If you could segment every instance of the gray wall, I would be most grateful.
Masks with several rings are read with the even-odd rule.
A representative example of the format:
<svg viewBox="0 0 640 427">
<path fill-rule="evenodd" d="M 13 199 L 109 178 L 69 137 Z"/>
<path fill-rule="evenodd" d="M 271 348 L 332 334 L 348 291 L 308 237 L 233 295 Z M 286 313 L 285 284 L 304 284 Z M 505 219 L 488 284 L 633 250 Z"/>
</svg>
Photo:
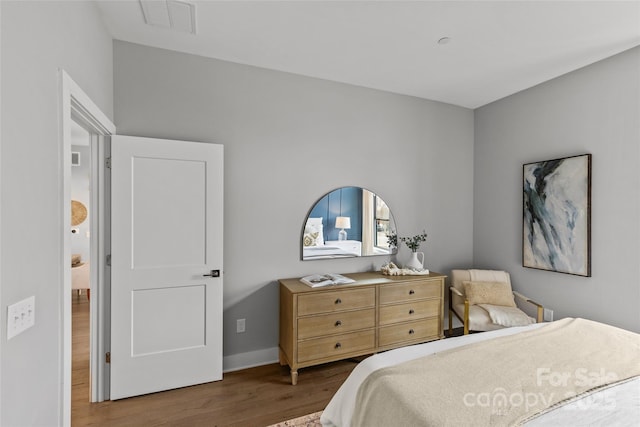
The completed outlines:
<svg viewBox="0 0 640 427">
<path fill-rule="evenodd" d="M 104 112 L 111 117 L 113 103 L 112 42 L 104 27 L 95 5 L 88 2 L 2 2 L 0 6 L 1 22 L 1 135 L 0 190 L 1 198 L 0 297 L 2 309 L 0 346 L 1 374 L 0 399 L 1 405 L 0 426 L 59 425 L 62 405 L 61 350 L 61 316 L 62 298 L 71 298 L 62 294 L 61 268 L 63 226 L 61 219 L 61 142 L 59 136 L 59 68 L 64 68 Z M 32 295 L 36 296 L 35 326 L 10 340 L 6 341 L 6 306 Z"/>
<path fill-rule="evenodd" d="M 478 267 L 501 268 L 511 272 L 515 288 L 555 310 L 555 319 L 568 316 L 589 318 L 640 332 L 640 173 L 640 48 L 636 48 L 478 109 L 475 113 L 474 232 L 474 264 Z M 522 164 L 584 153 L 592 153 L 592 278 L 587 278 L 524 268 L 521 264 L 522 210 Z"/>
<path fill-rule="evenodd" d="M 467 265 L 472 261 L 473 111 L 460 107 L 399 95 L 116 41 L 114 47 L 115 122 L 120 134 L 221 143 L 225 145 L 224 324 L 224 356 L 277 347 L 278 337 L 278 278 L 295 277 L 318 272 L 345 273 L 379 268 L 389 258 L 381 257 L 300 262 L 301 229 L 306 215 L 315 201 L 330 190 L 347 185 L 362 186 L 380 195 L 390 206 L 397 222 L 399 235 L 415 235 L 425 228 L 429 236 L 423 248 L 428 269 L 445 272 L 457 265 Z M 247 333 L 235 334 L 236 318 L 246 318 Z M 409 255 L 404 247 L 399 259 Z"/>
<path fill-rule="evenodd" d="M 10 303 L 36 295 L 36 326 L 7 342 L 5 316 L 0 316 L 0 425 L 57 425 L 60 420 L 61 400 L 60 343 L 61 289 L 61 212 L 58 69 L 63 67 L 107 115 L 112 118 L 114 81 L 116 120 L 120 133 L 223 143 L 225 147 L 225 354 L 230 355 L 273 347 L 277 344 L 277 278 L 323 271 L 346 272 L 378 268 L 385 258 L 299 262 L 299 238 L 304 217 L 313 202 L 328 190 L 344 185 L 360 185 L 379 193 L 392 208 L 402 235 L 413 235 L 424 228 L 430 233 L 425 248 L 428 268 L 446 273 L 452 267 L 471 265 L 510 270 L 517 288 L 555 309 L 557 316 L 585 316 L 639 331 L 640 215 L 639 170 L 640 156 L 640 51 L 635 49 L 476 110 L 474 151 L 474 112 L 449 105 L 192 56 L 115 42 L 115 64 L 112 68 L 112 43 L 93 4 L 86 2 L 0 2 L 1 103 L 0 186 L 0 301 L 3 314 Z M 521 227 L 521 167 L 523 163 L 585 152 L 593 153 L 593 278 L 583 278 L 522 268 L 520 263 Z M 247 318 L 247 333 L 235 335 L 235 318 Z M 362 160 L 354 165 L 343 161 L 358 155 Z"/>
</svg>

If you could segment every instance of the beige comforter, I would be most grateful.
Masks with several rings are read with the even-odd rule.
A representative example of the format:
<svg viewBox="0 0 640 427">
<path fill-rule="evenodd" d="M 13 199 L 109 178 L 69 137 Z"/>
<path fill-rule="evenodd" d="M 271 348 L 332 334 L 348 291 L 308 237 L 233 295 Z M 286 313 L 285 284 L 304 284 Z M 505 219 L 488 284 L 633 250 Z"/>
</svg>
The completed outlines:
<svg viewBox="0 0 640 427">
<path fill-rule="evenodd" d="M 640 375 L 640 335 L 603 324 L 582 319 L 562 319 L 533 331 L 495 339 L 443 352 L 373 372 L 361 385 L 352 422 L 353 426 L 495 426 L 518 425 L 549 410 L 555 405 L 568 402 L 574 397 Z"/>
</svg>

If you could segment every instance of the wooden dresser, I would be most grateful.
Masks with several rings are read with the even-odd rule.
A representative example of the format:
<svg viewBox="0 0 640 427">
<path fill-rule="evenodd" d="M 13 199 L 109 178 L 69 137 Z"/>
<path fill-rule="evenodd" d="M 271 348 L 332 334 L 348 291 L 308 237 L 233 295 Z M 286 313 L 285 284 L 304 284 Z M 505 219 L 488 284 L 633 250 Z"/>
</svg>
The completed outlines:
<svg viewBox="0 0 640 427">
<path fill-rule="evenodd" d="M 279 357 L 281 365 L 290 365 L 292 385 L 297 383 L 298 369 L 319 364 L 373 353 L 399 347 L 443 338 L 443 296 L 445 275 L 433 272 L 429 275 L 409 276 L 386 276 L 378 272 L 343 274 L 355 280 L 353 284 L 312 288 L 300 282 L 298 278 L 280 279 L 280 318 Z"/>
</svg>

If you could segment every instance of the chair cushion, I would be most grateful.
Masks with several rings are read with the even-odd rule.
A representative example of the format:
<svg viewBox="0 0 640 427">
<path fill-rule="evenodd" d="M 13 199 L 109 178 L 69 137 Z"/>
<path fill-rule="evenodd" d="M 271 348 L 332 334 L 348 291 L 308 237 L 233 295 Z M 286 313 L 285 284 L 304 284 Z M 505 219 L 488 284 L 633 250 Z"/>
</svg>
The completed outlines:
<svg viewBox="0 0 640 427">
<path fill-rule="evenodd" d="M 525 326 L 531 324 L 536 323 L 535 319 L 530 317 L 517 307 L 492 305 L 490 304 L 480 304 L 479 307 L 483 308 L 488 313 L 492 323 L 506 327 L 519 326 Z"/>
<path fill-rule="evenodd" d="M 72 276 L 72 289 L 90 289 L 90 263 L 86 262 L 77 267 L 73 267 L 71 270 Z"/>
<path fill-rule="evenodd" d="M 501 329 L 504 327 L 493 323 L 487 311 L 479 306 L 469 306 L 469 330 L 476 331 L 487 331 Z M 464 304 L 457 304 L 452 306 L 454 310 L 462 319 L 464 315 Z"/>
<path fill-rule="evenodd" d="M 487 304 L 502 306 L 516 307 L 512 290 L 510 284 L 505 282 L 490 282 L 468 281 L 463 281 L 464 291 L 470 305 Z"/>
</svg>

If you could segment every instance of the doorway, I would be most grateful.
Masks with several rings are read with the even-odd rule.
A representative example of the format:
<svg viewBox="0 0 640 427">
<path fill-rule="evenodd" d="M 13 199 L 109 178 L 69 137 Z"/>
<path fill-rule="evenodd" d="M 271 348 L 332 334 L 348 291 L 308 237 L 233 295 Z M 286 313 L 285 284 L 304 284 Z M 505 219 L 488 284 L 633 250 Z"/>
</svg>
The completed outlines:
<svg viewBox="0 0 640 427">
<path fill-rule="evenodd" d="M 72 177 L 72 141 L 72 129 L 76 124 L 90 133 L 90 144 L 92 155 L 88 156 L 92 173 L 90 198 L 91 220 L 89 224 L 89 257 L 91 261 L 89 272 L 89 285 L 92 290 L 89 301 L 90 355 L 90 401 L 102 401 L 108 398 L 108 366 L 105 359 L 105 355 L 109 347 L 109 337 L 102 333 L 104 326 L 109 320 L 108 298 L 103 297 L 108 294 L 107 286 L 109 282 L 105 250 L 108 244 L 108 230 L 106 226 L 105 216 L 108 211 L 108 199 L 102 197 L 107 191 L 105 176 L 104 159 L 107 154 L 104 142 L 104 136 L 115 134 L 115 126 L 64 70 L 60 70 L 61 106 L 61 148 L 62 190 L 60 210 L 63 223 L 61 228 L 63 247 L 61 263 L 62 269 L 60 301 L 62 316 L 61 322 L 62 338 L 61 353 L 62 391 L 61 414 L 60 425 L 71 425 L 72 351 L 72 269 L 72 241 L 69 227 L 71 223 Z"/>
<path fill-rule="evenodd" d="M 91 141 L 97 136 L 71 118 L 71 221 L 70 225 L 72 293 L 67 298 L 71 298 L 72 314 L 72 407 L 75 401 L 92 401 L 90 386 L 90 340 L 90 293 L 92 288 L 91 279 L 91 267 L 92 263 L 91 254 L 91 224 L 93 220 L 93 207 L 91 203 L 92 175 L 92 152 Z"/>
<path fill-rule="evenodd" d="M 61 204 L 63 255 L 61 306 L 63 339 L 62 351 L 62 425 L 70 425 L 71 417 L 72 336 L 71 275 L 72 247 L 69 226 L 71 219 L 73 153 L 71 131 L 74 122 L 91 133 L 90 228 L 90 306 L 90 401 L 94 402 L 159 391 L 222 379 L 222 276 L 223 148 L 217 144 L 133 137 L 115 136 L 115 127 L 65 72 L 61 70 L 62 190 Z M 135 288 L 143 282 L 128 277 L 152 269 L 142 289 Z M 112 294 L 111 275 L 118 280 L 117 292 Z M 176 372 L 174 376 L 153 376 L 154 372 Z M 128 197 L 125 193 L 135 187 L 137 198 Z M 111 238 L 116 256 L 111 264 Z M 120 232 L 111 234 L 111 214 L 114 228 Z M 135 310 L 126 309 L 135 300 Z M 174 317 L 165 316 L 168 311 L 173 311 Z M 114 155 L 112 184 L 111 161 Z M 111 316 L 112 307 L 119 315 Z M 161 382 L 143 380 L 160 378 Z M 136 161 L 126 160 L 132 154 Z M 109 358 L 112 350 L 114 365 Z"/>
</svg>

